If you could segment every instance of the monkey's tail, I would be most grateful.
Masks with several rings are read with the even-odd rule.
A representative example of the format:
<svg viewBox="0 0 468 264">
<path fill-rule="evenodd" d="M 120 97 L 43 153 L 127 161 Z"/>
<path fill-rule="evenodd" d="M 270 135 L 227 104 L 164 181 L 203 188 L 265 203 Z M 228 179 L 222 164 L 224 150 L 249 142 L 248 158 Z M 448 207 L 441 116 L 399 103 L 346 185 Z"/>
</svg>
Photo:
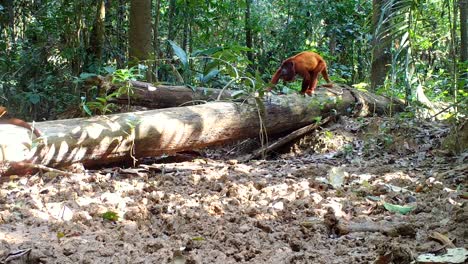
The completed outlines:
<svg viewBox="0 0 468 264">
<path fill-rule="evenodd" d="M 333 84 L 329 77 L 326 67 L 321 71 L 321 73 L 324 78 L 328 83 L 329 84 L 324 84 L 323 86 L 331 88 L 332 86 L 333 88 Z"/>
</svg>

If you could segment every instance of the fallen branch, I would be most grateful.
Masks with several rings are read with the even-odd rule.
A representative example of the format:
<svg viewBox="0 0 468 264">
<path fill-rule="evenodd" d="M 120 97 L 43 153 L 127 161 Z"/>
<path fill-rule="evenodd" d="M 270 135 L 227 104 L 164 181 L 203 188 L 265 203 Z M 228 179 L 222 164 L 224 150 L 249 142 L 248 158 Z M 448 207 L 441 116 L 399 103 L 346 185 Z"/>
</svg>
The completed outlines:
<svg viewBox="0 0 468 264">
<path fill-rule="evenodd" d="M 393 237 L 404 236 L 414 237 L 416 233 L 414 226 L 408 223 L 400 222 L 393 223 L 384 221 L 377 223 L 372 222 L 356 223 L 340 223 L 337 225 L 337 229 L 340 235 L 343 235 L 355 232 L 376 232 Z"/>
<path fill-rule="evenodd" d="M 254 159 L 267 154 L 269 152 L 273 151 L 290 142 L 308 133 L 329 122 L 332 118 L 332 115 L 322 120 L 321 122 L 308 125 L 304 127 L 292 132 L 286 136 L 279 139 L 275 142 L 266 147 L 263 147 L 255 151 L 251 154 L 249 154 L 243 157 L 239 158 L 239 161 L 244 162 Z"/>
<path fill-rule="evenodd" d="M 403 236 L 414 237 L 416 234 L 416 230 L 413 224 L 402 222 L 392 222 L 382 221 L 377 223 L 373 222 L 354 223 L 352 222 L 344 223 L 335 217 L 333 209 L 329 208 L 324 217 L 324 221 L 329 230 L 331 234 L 340 235 L 340 236 L 355 232 L 376 232 L 381 233 L 388 236 L 394 237 Z"/>
<path fill-rule="evenodd" d="M 432 232 L 429 237 L 434 240 L 442 244 L 442 246 L 446 247 L 447 248 L 456 248 L 456 247 L 450 239 L 446 236 L 438 232 Z"/>
</svg>

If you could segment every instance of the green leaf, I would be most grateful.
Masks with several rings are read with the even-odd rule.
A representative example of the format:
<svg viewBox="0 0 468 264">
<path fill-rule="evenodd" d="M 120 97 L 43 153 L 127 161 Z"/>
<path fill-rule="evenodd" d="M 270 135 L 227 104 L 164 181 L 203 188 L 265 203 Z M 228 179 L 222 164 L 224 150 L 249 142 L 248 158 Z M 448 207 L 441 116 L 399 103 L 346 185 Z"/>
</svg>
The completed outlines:
<svg viewBox="0 0 468 264">
<path fill-rule="evenodd" d="M 318 117 L 313 117 L 315 118 L 311 119 L 317 123 L 321 122 L 322 118 L 321 116 L 316 116 Z"/>
<path fill-rule="evenodd" d="M 108 66 L 104 67 L 104 70 L 109 74 L 113 74 L 116 70 L 116 68 L 112 66 Z"/>
<path fill-rule="evenodd" d="M 37 94 L 29 94 L 28 98 L 29 100 L 32 104 L 36 104 L 40 102 L 40 96 Z"/>
<path fill-rule="evenodd" d="M 208 74 L 207 74 L 202 77 L 200 81 L 203 83 L 205 83 L 209 81 L 219 73 L 220 71 L 216 69 L 211 70 Z"/>
<path fill-rule="evenodd" d="M 107 99 L 102 97 L 98 97 L 97 96 L 96 101 L 103 103 L 106 103 L 107 101 Z"/>
<path fill-rule="evenodd" d="M 108 211 L 104 213 L 103 212 L 102 217 L 103 219 L 111 221 L 116 221 L 118 220 L 118 216 L 116 212 Z"/>
<path fill-rule="evenodd" d="M 210 48 L 202 50 L 197 50 L 193 52 L 192 51 L 192 56 L 195 57 L 200 55 L 203 56 L 208 56 L 220 51 L 221 51 L 225 48 L 223 47 L 212 47 L 214 48 Z"/>
<path fill-rule="evenodd" d="M 62 232 L 57 232 L 57 238 L 60 239 L 66 236 L 65 235 L 63 232 Z"/>
<path fill-rule="evenodd" d="M 236 90 L 238 91 L 233 91 L 231 94 L 231 95 L 233 98 L 237 98 L 242 95 L 246 93 L 245 92 L 244 90 Z"/>
<path fill-rule="evenodd" d="M 184 67 L 188 67 L 188 60 L 186 52 L 179 46 L 173 41 L 172 40 L 168 40 L 174 52 L 179 58 L 184 66 Z"/>
<path fill-rule="evenodd" d="M 92 77 L 94 77 L 98 75 L 94 73 L 86 73 L 84 72 L 80 74 L 79 78 L 84 80 L 89 78 Z"/>
<path fill-rule="evenodd" d="M 383 203 L 385 209 L 391 212 L 393 212 L 402 214 L 406 214 L 413 210 L 416 207 L 414 206 L 404 206 L 396 205 L 385 202 L 384 201 L 384 205 Z"/>
<path fill-rule="evenodd" d="M 92 112 L 86 104 L 83 104 L 83 109 L 87 115 L 88 114 L 90 116 L 92 116 Z"/>
</svg>

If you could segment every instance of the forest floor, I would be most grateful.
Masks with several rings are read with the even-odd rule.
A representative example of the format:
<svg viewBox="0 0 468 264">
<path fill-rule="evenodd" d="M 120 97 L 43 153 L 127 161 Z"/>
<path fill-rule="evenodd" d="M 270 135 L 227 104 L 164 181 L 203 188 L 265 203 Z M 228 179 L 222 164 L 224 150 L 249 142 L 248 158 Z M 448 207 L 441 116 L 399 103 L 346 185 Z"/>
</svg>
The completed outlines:
<svg viewBox="0 0 468 264">
<path fill-rule="evenodd" d="M 221 148 L 199 151 L 202 155 L 190 161 L 171 163 L 169 159 L 132 168 L 110 168 L 76 173 L 66 177 L 49 172 L 2 184 L 0 191 L 0 263 L 188 263 L 374 263 L 409 263 L 420 254 L 432 252 L 443 255 L 450 247 L 464 248 L 468 240 L 467 173 L 468 153 L 453 155 L 441 146 L 450 131 L 447 124 L 408 119 L 374 117 L 363 119 L 342 119 L 305 137 L 284 149 L 284 153 L 268 159 L 241 163 L 235 158 L 252 151 L 250 142 L 246 141 Z"/>
</svg>

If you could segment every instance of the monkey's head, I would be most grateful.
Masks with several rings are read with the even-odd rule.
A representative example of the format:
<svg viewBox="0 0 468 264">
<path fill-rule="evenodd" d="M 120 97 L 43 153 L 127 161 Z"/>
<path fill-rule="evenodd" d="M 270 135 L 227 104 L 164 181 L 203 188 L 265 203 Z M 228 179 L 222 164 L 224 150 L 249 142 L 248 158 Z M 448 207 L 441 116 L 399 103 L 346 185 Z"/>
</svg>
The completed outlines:
<svg viewBox="0 0 468 264">
<path fill-rule="evenodd" d="M 289 82 L 294 80 L 296 74 L 295 70 L 294 63 L 293 61 L 284 61 L 281 67 L 281 77 L 284 81 Z"/>
</svg>

